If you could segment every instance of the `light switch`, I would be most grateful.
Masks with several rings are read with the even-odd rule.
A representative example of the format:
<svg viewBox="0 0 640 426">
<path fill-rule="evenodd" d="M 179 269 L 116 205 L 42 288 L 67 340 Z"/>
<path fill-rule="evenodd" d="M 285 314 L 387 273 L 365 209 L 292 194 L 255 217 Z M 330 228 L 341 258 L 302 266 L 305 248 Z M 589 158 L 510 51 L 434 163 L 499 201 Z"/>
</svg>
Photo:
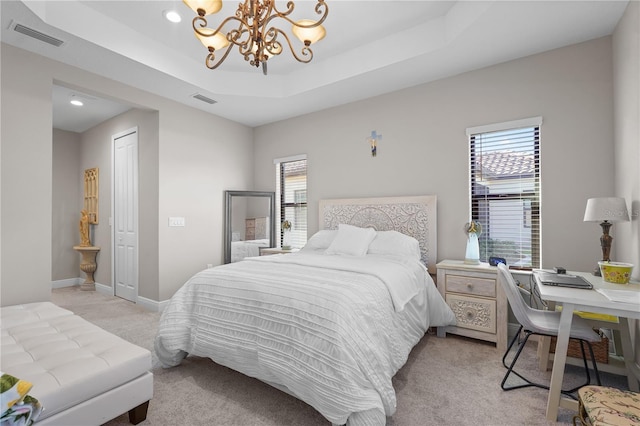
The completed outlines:
<svg viewBox="0 0 640 426">
<path fill-rule="evenodd" d="M 172 227 L 184 227 L 185 225 L 185 218 L 183 217 L 169 217 L 169 226 Z"/>
</svg>

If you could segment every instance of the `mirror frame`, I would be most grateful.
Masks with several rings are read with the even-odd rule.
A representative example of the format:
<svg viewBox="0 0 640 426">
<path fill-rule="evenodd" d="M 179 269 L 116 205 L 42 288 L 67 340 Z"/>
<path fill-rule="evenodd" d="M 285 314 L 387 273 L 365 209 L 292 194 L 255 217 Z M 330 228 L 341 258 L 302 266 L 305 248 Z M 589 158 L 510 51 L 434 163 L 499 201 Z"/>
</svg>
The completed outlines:
<svg viewBox="0 0 640 426">
<path fill-rule="evenodd" d="M 226 264 L 231 263 L 232 216 L 232 201 L 234 197 L 264 197 L 269 199 L 269 216 L 270 220 L 269 227 L 269 247 L 275 247 L 275 232 L 276 228 L 275 219 L 275 192 L 263 191 L 245 191 L 225 190 L 225 218 L 224 241 L 224 263 Z"/>
</svg>

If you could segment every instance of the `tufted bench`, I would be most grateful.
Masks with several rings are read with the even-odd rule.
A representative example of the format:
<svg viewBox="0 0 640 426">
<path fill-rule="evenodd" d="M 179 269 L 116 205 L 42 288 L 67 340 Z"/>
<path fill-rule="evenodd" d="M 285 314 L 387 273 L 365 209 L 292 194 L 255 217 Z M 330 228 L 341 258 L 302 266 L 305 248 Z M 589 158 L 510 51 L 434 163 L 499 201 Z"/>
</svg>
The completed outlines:
<svg viewBox="0 0 640 426">
<path fill-rule="evenodd" d="M 578 424 L 586 426 L 603 426 L 608 425 L 625 426 L 640 425 L 640 393 L 602 386 L 586 386 L 578 389 L 579 403 L 579 413 L 573 419 L 574 426 Z"/>
<path fill-rule="evenodd" d="M 149 351 L 126 341 L 49 302 L 42 302 L 0 308 L 1 342 L 0 370 L 33 383 L 30 395 L 39 400 L 44 408 L 36 425 L 99 425 L 128 411 L 131 423 L 136 424 L 146 419 L 148 403 L 153 394 L 153 376 L 151 372 L 151 355 Z"/>
</svg>

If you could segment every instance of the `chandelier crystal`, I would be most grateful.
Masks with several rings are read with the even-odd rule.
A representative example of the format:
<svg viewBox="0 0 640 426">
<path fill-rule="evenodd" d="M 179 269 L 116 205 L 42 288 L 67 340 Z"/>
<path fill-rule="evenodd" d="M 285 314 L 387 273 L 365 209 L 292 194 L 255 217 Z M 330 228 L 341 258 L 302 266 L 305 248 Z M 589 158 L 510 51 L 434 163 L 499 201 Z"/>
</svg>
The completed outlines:
<svg viewBox="0 0 640 426">
<path fill-rule="evenodd" d="M 328 8 L 324 0 L 317 0 L 314 11 L 320 16 L 318 20 L 305 19 L 295 22 L 288 16 L 294 11 L 295 5 L 293 1 L 288 1 L 284 11 L 279 11 L 275 5 L 275 0 L 245 0 L 239 5 L 235 15 L 226 17 L 215 29 L 209 28 L 206 16 L 219 12 L 222 7 L 222 0 L 182 0 L 185 4 L 198 14 L 191 22 L 195 35 L 209 51 L 205 63 L 208 68 L 215 69 L 225 60 L 233 47 L 237 46 L 240 53 L 252 66 L 258 67 L 262 65 L 263 73 L 267 75 L 267 61 L 270 57 L 280 55 L 285 43 L 298 62 L 309 63 L 313 58 L 313 52 L 309 46 L 325 37 L 326 32 L 322 24 L 328 15 Z M 288 34 L 283 30 L 275 26 L 279 19 L 288 22 L 291 26 L 291 31 L 303 44 L 298 54 L 295 49 Z"/>
</svg>

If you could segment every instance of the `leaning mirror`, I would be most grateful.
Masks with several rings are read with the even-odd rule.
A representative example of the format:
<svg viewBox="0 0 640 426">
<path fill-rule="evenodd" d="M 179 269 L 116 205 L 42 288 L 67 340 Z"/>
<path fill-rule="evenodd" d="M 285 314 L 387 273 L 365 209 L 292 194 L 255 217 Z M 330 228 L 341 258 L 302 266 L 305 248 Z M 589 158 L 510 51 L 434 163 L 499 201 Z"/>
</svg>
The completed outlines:
<svg viewBox="0 0 640 426">
<path fill-rule="evenodd" d="M 261 248 L 275 247 L 275 193 L 262 191 L 225 191 L 225 230 L 224 263 L 230 263 L 240 261 L 246 257 L 259 256 Z"/>
</svg>

